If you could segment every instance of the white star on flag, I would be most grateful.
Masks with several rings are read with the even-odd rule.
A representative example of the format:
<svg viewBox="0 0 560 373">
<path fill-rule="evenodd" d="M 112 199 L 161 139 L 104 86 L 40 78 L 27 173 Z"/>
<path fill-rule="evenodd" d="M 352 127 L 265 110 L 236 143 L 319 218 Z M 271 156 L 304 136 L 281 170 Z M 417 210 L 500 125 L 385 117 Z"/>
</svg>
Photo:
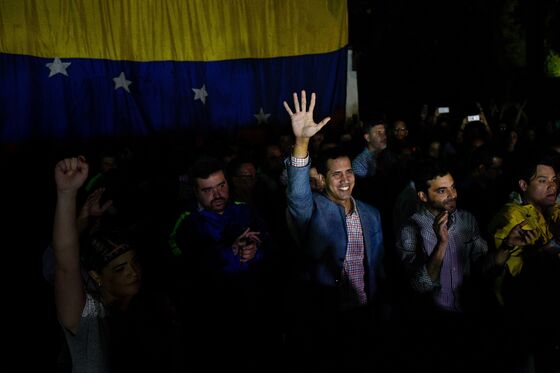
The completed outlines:
<svg viewBox="0 0 560 373">
<path fill-rule="evenodd" d="M 268 122 L 268 118 L 272 115 L 264 113 L 264 110 L 261 106 L 259 113 L 255 114 L 254 115 L 254 116 L 258 121 L 259 124 L 264 123 L 266 124 Z"/>
<path fill-rule="evenodd" d="M 203 104 L 205 104 L 206 98 L 208 95 L 204 84 L 200 89 L 192 88 L 195 94 L 194 100 L 200 99 L 201 100 Z"/>
<path fill-rule="evenodd" d="M 115 88 L 113 89 L 117 90 L 119 88 L 123 88 L 128 92 L 130 93 L 129 85 L 133 83 L 132 82 L 126 79 L 125 74 L 124 72 L 121 72 L 119 76 L 114 78 L 113 79 L 113 80 L 115 84 Z"/>
<path fill-rule="evenodd" d="M 48 64 L 44 65 L 50 69 L 49 78 L 53 76 L 58 74 L 62 74 L 66 76 L 68 76 L 68 74 L 66 70 L 71 64 L 71 62 L 63 62 L 59 59 L 61 58 L 55 57 L 52 63 L 46 63 Z"/>
</svg>

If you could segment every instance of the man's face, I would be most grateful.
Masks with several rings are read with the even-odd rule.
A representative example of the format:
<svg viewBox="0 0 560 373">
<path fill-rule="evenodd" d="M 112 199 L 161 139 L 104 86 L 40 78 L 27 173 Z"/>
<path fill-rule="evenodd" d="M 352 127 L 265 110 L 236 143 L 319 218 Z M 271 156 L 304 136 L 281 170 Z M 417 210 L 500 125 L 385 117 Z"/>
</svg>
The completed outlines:
<svg viewBox="0 0 560 373">
<path fill-rule="evenodd" d="M 237 174 L 232 178 L 236 188 L 248 191 L 252 191 L 256 184 L 256 170 L 255 166 L 251 163 L 243 163 L 240 168 Z"/>
<path fill-rule="evenodd" d="M 433 158 L 439 158 L 440 154 L 441 144 L 439 141 L 434 141 L 430 143 L 428 151 L 429 155 Z"/>
<path fill-rule="evenodd" d="M 267 146 L 266 152 L 265 163 L 268 168 L 273 171 L 281 172 L 284 167 L 282 159 L 282 153 L 280 147 L 275 145 Z"/>
<path fill-rule="evenodd" d="M 408 133 L 408 130 L 405 122 L 403 121 L 396 121 L 394 125 L 394 134 L 395 138 L 399 140 L 403 140 L 407 137 Z"/>
<path fill-rule="evenodd" d="M 328 159 L 327 164 L 326 186 L 327 196 L 336 203 L 344 204 L 350 200 L 355 181 L 354 174 L 350 160 L 347 156 L 334 159 Z"/>
<path fill-rule="evenodd" d="M 373 126 L 367 134 L 365 134 L 365 138 L 368 144 L 368 148 L 372 151 L 378 152 L 386 148 L 387 144 L 387 140 L 385 126 L 384 124 L 380 124 Z"/>
<path fill-rule="evenodd" d="M 538 165 L 535 173 L 528 183 L 522 179 L 520 182 L 520 187 L 524 193 L 524 199 L 535 206 L 541 208 L 545 208 L 555 204 L 558 190 L 556 173 L 552 167 L 545 165 Z"/>
<path fill-rule="evenodd" d="M 418 193 L 419 197 L 427 206 L 428 210 L 435 214 L 445 211 L 452 212 L 456 210 L 457 191 L 456 190 L 453 178 L 450 174 L 446 174 L 446 175 L 432 179 L 429 183 L 429 187 L 427 193 L 421 192 Z"/>
<path fill-rule="evenodd" d="M 106 156 L 101 159 L 101 166 L 100 168 L 102 172 L 106 172 L 115 168 L 116 168 L 116 162 L 115 158 L 110 156 Z"/>
<path fill-rule="evenodd" d="M 204 209 L 215 212 L 219 214 L 223 213 L 229 198 L 229 189 L 223 171 L 217 171 L 205 179 L 197 178 L 195 182 L 195 194 L 199 203 Z"/>
</svg>

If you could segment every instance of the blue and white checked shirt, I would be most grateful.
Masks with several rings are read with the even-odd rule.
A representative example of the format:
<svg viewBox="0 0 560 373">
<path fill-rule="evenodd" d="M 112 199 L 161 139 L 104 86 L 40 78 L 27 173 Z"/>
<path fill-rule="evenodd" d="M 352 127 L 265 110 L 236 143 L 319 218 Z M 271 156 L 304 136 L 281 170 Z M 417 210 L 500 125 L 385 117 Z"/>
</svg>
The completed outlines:
<svg viewBox="0 0 560 373">
<path fill-rule="evenodd" d="M 437 236 L 433 227 L 435 216 L 423 206 L 419 212 L 415 213 L 400 230 L 397 245 L 402 260 L 411 278 L 412 288 L 419 293 L 432 292 L 434 301 L 436 305 L 448 311 L 459 312 L 463 310 L 459 297 L 459 290 L 465 278 L 471 275 L 474 265 L 479 263 L 488 252 L 488 244 L 480 235 L 477 223 L 473 215 L 463 210 L 457 210 L 451 214 L 452 222 L 448 230 L 449 236 L 448 246 L 443 261 L 439 281 L 432 281 L 427 271 L 426 264 L 437 243 Z M 482 268 L 490 268 L 494 261 L 490 260 L 488 265 Z"/>
</svg>

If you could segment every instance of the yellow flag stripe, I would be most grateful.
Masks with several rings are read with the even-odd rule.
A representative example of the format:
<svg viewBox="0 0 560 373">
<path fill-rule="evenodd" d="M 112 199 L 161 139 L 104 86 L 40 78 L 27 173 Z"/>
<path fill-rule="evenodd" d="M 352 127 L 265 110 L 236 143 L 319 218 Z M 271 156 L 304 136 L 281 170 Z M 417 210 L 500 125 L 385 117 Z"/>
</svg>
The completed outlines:
<svg viewBox="0 0 560 373">
<path fill-rule="evenodd" d="M 348 37 L 346 0 L 0 0 L 0 52 L 44 57 L 87 58 L 140 61 L 211 61 L 246 58 L 265 58 L 325 53 L 337 50 L 346 45 Z"/>
</svg>

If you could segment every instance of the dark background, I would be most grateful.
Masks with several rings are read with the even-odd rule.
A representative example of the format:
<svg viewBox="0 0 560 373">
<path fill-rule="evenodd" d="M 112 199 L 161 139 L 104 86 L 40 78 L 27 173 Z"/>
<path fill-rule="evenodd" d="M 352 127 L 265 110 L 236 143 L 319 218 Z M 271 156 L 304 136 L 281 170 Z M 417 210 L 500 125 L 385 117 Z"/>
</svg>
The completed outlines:
<svg viewBox="0 0 560 373">
<path fill-rule="evenodd" d="M 394 114 L 417 115 L 422 105 L 460 107 L 480 102 L 484 105 L 492 101 L 503 102 L 528 100 L 529 118 L 538 122 L 550 116 L 559 117 L 560 78 L 547 77 L 544 70 L 545 37 L 560 50 L 556 39 L 560 33 L 556 27 L 560 2 L 556 0 L 455 0 L 451 1 L 349 0 L 349 41 L 355 57 L 354 64 L 358 76 L 360 115 L 365 116 L 378 111 Z M 4 307 L 9 313 L 3 318 L 11 332 L 5 337 L 11 357 L 18 368 L 36 365 L 50 372 L 58 349 L 60 328 L 56 322 L 52 290 L 42 277 L 41 257 L 50 240 L 54 207 L 53 166 L 60 156 L 51 150 L 62 144 L 44 144 L 41 148 L 29 143 L 4 147 L 0 165 L 1 183 L 0 194 L 3 198 L 3 230 L 4 289 Z"/>
<path fill-rule="evenodd" d="M 533 114 L 530 118 L 539 121 L 549 115 L 558 115 L 559 78 L 547 77 L 545 70 L 546 43 L 559 52 L 560 25 L 558 21 L 560 0 L 473 0 L 435 1 L 379 0 L 350 0 L 348 4 L 349 16 L 350 44 L 355 54 L 354 65 L 358 76 L 360 115 L 367 116 L 371 110 L 389 113 L 414 110 L 414 115 L 418 114 L 422 105 L 443 106 L 471 105 L 478 101 L 485 105 L 492 101 L 499 103 L 528 100 L 527 110 Z"/>
</svg>

